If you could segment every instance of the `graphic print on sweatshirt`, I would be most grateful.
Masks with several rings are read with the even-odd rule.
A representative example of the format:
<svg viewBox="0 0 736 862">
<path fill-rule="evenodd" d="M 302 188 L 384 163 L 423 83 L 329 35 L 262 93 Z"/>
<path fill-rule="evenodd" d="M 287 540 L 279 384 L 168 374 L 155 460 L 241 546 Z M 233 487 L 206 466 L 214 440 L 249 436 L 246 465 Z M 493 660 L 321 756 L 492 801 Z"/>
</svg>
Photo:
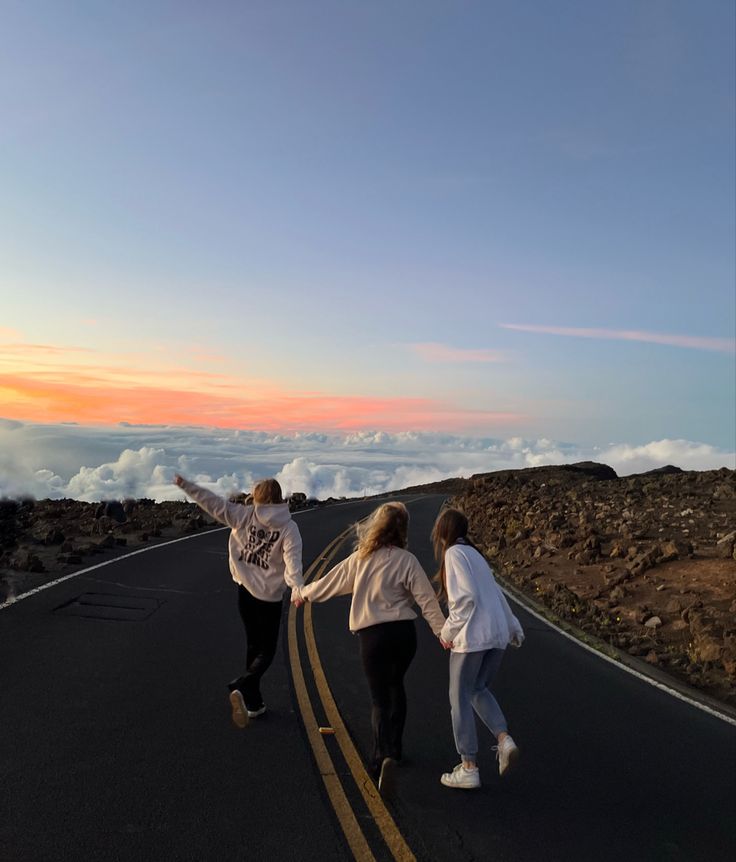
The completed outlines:
<svg viewBox="0 0 736 862">
<path fill-rule="evenodd" d="M 269 560 L 275 544 L 281 534 L 279 530 L 271 531 L 251 524 L 248 528 L 246 544 L 241 551 L 239 559 L 247 564 L 255 565 L 264 570 L 269 568 Z"/>
</svg>

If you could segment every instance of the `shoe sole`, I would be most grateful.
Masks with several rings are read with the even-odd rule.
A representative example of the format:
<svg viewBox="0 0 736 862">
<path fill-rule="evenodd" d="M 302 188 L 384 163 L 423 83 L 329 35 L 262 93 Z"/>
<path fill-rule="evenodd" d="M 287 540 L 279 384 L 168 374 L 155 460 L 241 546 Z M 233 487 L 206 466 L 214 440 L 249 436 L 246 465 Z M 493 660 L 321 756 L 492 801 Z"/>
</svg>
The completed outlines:
<svg viewBox="0 0 736 862">
<path fill-rule="evenodd" d="M 519 755 L 519 749 L 515 746 L 509 753 L 507 759 L 505 767 L 503 770 L 499 769 L 499 775 L 502 776 L 507 775 L 509 771 L 513 769 L 518 761 Z"/>
<path fill-rule="evenodd" d="M 385 758 L 382 763 L 378 784 L 379 793 L 383 796 L 391 797 L 395 792 L 396 788 L 396 771 L 397 765 L 395 760 L 391 758 Z"/>
<path fill-rule="evenodd" d="M 453 789 L 472 790 L 476 790 L 480 788 L 480 783 L 476 784 L 458 784 L 451 781 L 446 781 L 444 775 L 440 778 L 442 785 Z"/>
<path fill-rule="evenodd" d="M 248 726 L 249 720 L 249 715 L 247 710 L 241 693 L 237 690 L 230 692 L 229 699 L 232 709 L 232 722 L 240 729 L 244 729 Z"/>
</svg>

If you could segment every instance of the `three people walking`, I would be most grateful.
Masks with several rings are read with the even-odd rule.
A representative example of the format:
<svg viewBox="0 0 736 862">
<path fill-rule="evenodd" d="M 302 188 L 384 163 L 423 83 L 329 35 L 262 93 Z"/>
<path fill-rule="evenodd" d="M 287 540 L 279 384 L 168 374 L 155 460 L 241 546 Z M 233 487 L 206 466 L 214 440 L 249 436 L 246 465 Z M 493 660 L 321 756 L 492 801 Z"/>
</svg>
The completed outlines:
<svg viewBox="0 0 736 862">
<path fill-rule="evenodd" d="M 468 537 L 468 519 L 456 509 L 444 509 L 434 524 L 432 539 L 439 567 L 437 577 L 439 598 L 447 602 L 448 618 L 443 614 L 435 592 L 417 558 L 406 549 L 410 514 L 402 502 L 383 503 L 358 527 L 355 551 L 318 581 L 303 585 L 301 536 L 276 479 L 262 480 L 252 490 L 252 505 L 231 502 L 178 475 L 174 482 L 211 517 L 231 528 L 229 539 L 229 570 L 237 586 L 238 609 L 245 629 L 247 647 L 244 673 L 228 684 L 233 721 L 240 729 L 267 710 L 259 686 L 276 653 L 284 592 L 291 587 L 292 601 L 298 607 L 306 601 L 321 602 L 340 595 L 352 595 L 349 629 L 358 636 L 361 660 L 371 696 L 372 753 L 369 766 L 382 791 L 390 792 L 403 751 L 402 741 L 407 711 L 404 677 L 417 651 L 414 602 L 444 649 L 450 650 L 449 696 L 454 739 L 461 763 L 440 778 L 444 786 L 470 790 L 480 786 L 476 714 L 496 738 L 499 773 L 503 776 L 518 757 L 518 749 L 509 733 L 505 717 L 491 689 L 508 644 L 520 646 L 525 634 L 495 580 L 488 563 Z"/>
</svg>

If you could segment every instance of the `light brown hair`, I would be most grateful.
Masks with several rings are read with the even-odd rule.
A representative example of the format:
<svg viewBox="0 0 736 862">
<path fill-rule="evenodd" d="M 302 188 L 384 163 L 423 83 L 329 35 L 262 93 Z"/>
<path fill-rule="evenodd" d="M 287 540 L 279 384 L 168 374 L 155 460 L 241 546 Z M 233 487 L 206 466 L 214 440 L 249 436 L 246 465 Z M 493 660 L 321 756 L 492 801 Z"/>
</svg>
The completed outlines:
<svg viewBox="0 0 736 862">
<path fill-rule="evenodd" d="M 363 559 L 369 556 L 381 547 L 394 546 L 405 549 L 407 542 L 409 515 L 406 506 L 399 502 L 391 502 L 380 505 L 365 522 L 356 525 L 357 536 L 356 551 L 359 558 Z"/>
<path fill-rule="evenodd" d="M 281 487 L 277 480 L 273 478 L 269 478 L 257 482 L 253 488 L 252 495 L 254 504 L 279 504 L 283 502 L 282 491 Z"/>
<path fill-rule="evenodd" d="M 443 600 L 447 598 L 445 558 L 446 551 L 461 539 L 467 544 L 478 550 L 474 544 L 467 538 L 468 530 L 468 519 L 463 513 L 455 509 L 447 508 L 440 513 L 434 524 L 431 535 L 435 557 L 439 565 L 439 569 L 434 579 L 437 586 L 438 597 Z"/>
</svg>

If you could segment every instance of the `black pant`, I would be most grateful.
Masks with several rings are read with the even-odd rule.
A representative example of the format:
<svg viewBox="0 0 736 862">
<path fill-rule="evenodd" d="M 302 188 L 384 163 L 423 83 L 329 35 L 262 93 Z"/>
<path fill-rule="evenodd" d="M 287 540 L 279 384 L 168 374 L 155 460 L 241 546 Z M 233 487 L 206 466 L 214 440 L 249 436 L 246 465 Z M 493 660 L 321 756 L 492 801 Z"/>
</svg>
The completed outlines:
<svg viewBox="0 0 736 862">
<path fill-rule="evenodd" d="M 247 642 L 246 671 L 244 675 L 228 684 L 230 690 L 240 690 L 242 694 L 247 708 L 255 710 L 264 705 L 260 690 L 260 679 L 271 664 L 276 653 L 282 610 L 282 601 L 266 601 L 255 598 L 244 586 L 238 584 L 238 608 L 245 630 Z"/>
<path fill-rule="evenodd" d="M 406 698 L 403 682 L 404 676 L 416 652 L 416 633 L 413 619 L 378 624 L 358 631 L 362 663 L 369 685 L 372 702 L 372 725 L 374 742 L 371 768 L 377 772 L 384 757 L 402 758 L 402 738 L 406 715 Z"/>
</svg>

